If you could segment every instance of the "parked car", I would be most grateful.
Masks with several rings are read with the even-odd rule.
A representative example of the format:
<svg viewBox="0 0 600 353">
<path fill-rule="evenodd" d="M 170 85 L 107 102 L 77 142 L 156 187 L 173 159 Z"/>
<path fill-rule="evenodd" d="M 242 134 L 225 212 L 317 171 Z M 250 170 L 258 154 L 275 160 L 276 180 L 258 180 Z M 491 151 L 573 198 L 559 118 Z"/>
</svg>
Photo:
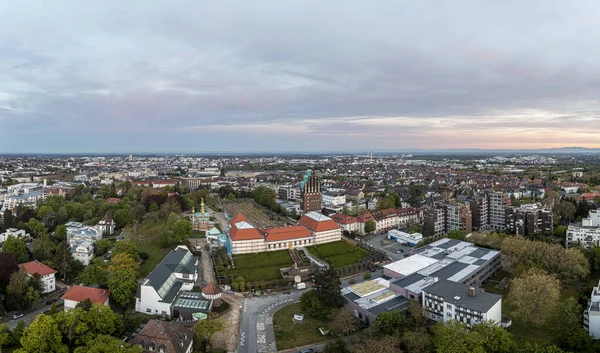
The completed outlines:
<svg viewBox="0 0 600 353">
<path fill-rule="evenodd" d="M 49 299 L 46 301 L 46 305 L 51 305 L 51 304 L 56 302 L 56 299 Z"/>
<path fill-rule="evenodd" d="M 310 348 L 308 349 L 304 349 L 299 351 L 298 353 L 312 353 L 317 352 L 314 349 Z"/>
<path fill-rule="evenodd" d="M 12 319 L 15 320 L 16 320 L 23 317 L 25 315 L 21 313 L 16 313 L 12 315 Z"/>
</svg>

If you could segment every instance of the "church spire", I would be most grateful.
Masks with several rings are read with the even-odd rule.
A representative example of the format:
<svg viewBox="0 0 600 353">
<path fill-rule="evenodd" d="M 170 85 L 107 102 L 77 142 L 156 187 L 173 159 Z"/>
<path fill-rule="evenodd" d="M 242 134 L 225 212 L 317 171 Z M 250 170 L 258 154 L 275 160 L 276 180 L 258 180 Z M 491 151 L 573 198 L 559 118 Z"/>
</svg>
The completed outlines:
<svg viewBox="0 0 600 353">
<path fill-rule="evenodd" d="M 204 204 L 205 206 L 204 202 L 204 198 L 202 198 L 201 201 L 201 213 L 203 214 L 205 213 Z"/>
</svg>

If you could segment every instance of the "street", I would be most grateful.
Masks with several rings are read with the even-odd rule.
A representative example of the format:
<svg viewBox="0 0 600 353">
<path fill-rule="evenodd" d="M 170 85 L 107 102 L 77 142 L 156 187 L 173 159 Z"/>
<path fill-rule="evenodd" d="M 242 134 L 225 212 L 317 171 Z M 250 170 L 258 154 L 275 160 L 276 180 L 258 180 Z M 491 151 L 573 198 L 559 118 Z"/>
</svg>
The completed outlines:
<svg viewBox="0 0 600 353">
<path fill-rule="evenodd" d="M 6 323 L 10 329 L 14 329 L 17 325 L 18 321 L 24 321 L 27 325 L 31 324 L 38 315 L 47 311 L 51 310 L 51 305 L 47 305 L 46 302 L 49 299 L 59 298 L 61 296 L 66 292 L 66 288 L 62 289 L 58 289 L 50 295 L 46 297 L 42 298 L 42 302 L 36 306 L 28 310 L 24 311 L 19 311 L 25 315 L 23 317 L 17 320 L 12 320 L 11 315 L 15 312 L 12 312 L 1 319 L 0 322 Z M 61 299 L 57 299 L 56 303 L 57 311 L 63 310 L 63 306 L 59 306 L 65 302 Z"/>
<path fill-rule="evenodd" d="M 254 353 L 257 352 L 276 352 L 276 348 L 273 324 L 273 314 L 279 309 L 296 301 L 298 301 L 303 291 L 294 291 L 287 294 L 280 294 L 263 297 L 249 299 L 245 299 L 242 304 L 242 319 L 240 325 L 240 336 L 238 346 L 238 352 Z"/>
</svg>

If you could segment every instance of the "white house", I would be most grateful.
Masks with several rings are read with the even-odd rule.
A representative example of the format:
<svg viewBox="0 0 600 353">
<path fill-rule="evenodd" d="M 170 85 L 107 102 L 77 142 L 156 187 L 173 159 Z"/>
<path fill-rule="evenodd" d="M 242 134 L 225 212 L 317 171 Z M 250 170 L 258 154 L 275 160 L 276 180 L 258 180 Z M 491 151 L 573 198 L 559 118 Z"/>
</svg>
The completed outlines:
<svg viewBox="0 0 600 353">
<path fill-rule="evenodd" d="M 88 298 L 92 303 L 96 303 L 108 306 L 109 302 L 110 291 L 106 289 L 85 287 L 85 286 L 74 285 L 60 298 L 64 300 L 64 312 L 75 308 L 78 303 L 82 302 Z"/>
<path fill-rule="evenodd" d="M 76 238 L 74 238 L 69 241 L 72 257 L 79 261 L 85 266 L 89 265 L 91 261 L 94 256 L 94 246 L 92 242 Z"/>
<path fill-rule="evenodd" d="M 567 247 L 573 244 L 585 247 L 594 246 L 600 246 L 600 210 L 590 210 L 588 217 L 582 219 L 581 223 L 571 224 L 568 228 L 566 234 L 566 245 Z"/>
<path fill-rule="evenodd" d="M 179 245 L 176 249 L 172 250 L 155 268 L 143 281 L 136 296 L 136 311 L 149 314 L 171 316 L 171 306 L 179 293 L 183 291 L 187 291 L 191 290 L 198 278 L 198 258 L 192 255 L 187 246 Z"/>
<path fill-rule="evenodd" d="M 24 263 L 18 265 L 20 269 L 22 269 L 30 276 L 37 274 L 39 275 L 42 282 L 42 293 L 47 293 L 51 292 L 55 290 L 55 274 L 57 271 L 42 263 L 35 260 L 30 262 Z"/>
<path fill-rule="evenodd" d="M 94 227 L 99 230 L 101 234 L 113 234 L 115 230 L 116 226 L 116 224 L 114 220 L 106 215 L 99 221 L 99 223 Z"/>
<path fill-rule="evenodd" d="M 18 238 L 26 237 L 26 238 L 30 236 L 25 230 L 20 230 L 13 228 L 8 228 L 5 232 L 0 234 L 0 244 L 5 242 L 8 237 L 12 235 L 13 237 Z"/>
<path fill-rule="evenodd" d="M 324 191 L 322 194 L 322 204 L 326 206 L 333 206 L 344 205 L 346 202 L 346 196 L 343 192 L 333 191 Z"/>
<path fill-rule="evenodd" d="M 492 321 L 499 326 L 502 322 L 501 307 L 502 309 L 502 296 L 497 294 L 486 292 L 480 289 L 444 279 L 443 278 L 422 290 L 421 302 L 426 317 L 432 320 L 446 322 L 451 320 L 455 320 L 466 324 L 470 327 L 475 324 L 487 321 Z"/>
</svg>

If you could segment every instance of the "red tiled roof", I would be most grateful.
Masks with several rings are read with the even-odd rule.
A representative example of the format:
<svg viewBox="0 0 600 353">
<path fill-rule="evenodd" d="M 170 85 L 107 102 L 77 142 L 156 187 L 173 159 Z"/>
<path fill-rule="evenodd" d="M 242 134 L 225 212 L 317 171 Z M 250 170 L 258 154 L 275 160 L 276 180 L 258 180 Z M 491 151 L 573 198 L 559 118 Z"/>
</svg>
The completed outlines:
<svg viewBox="0 0 600 353">
<path fill-rule="evenodd" d="M 309 229 L 299 225 L 295 226 L 285 227 L 272 228 L 268 229 L 263 229 L 267 242 L 298 239 L 312 237 L 312 234 Z"/>
<path fill-rule="evenodd" d="M 306 227 L 315 232 L 320 232 L 332 230 L 336 229 L 340 229 L 339 225 L 331 219 L 326 219 L 319 221 L 305 215 L 301 217 L 298 223 Z"/>
<path fill-rule="evenodd" d="M 330 216 L 336 223 L 341 224 L 351 224 L 357 222 L 357 218 L 352 216 L 341 214 L 335 214 L 331 216 Z"/>
<path fill-rule="evenodd" d="M 36 260 L 30 262 L 19 264 L 18 266 L 30 275 L 34 275 L 36 273 L 40 275 L 41 276 L 43 276 L 51 274 L 58 272 L 57 271 L 42 263 Z"/>
<path fill-rule="evenodd" d="M 263 239 L 263 238 L 259 231 L 255 227 L 241 228 L 240 230 L 234 223 L 230 229 L 229 229 L 228 233 L 230 237 L 233 241 L 239 241 L 259 239 Z"/>
<path fill-rule="evenodd" d="M 374 218 L 370 212 L 365 212 L 363 213 L 357 217 L 358 222 L 363 223 L 365 223 L 371 220 L 374 220 Z"/>
<path fill-rule="evenodd" d="M 106 201 L 112 204 L 116 204 L 120 202 L 122 200 L 118 198 L 108 198 Z"/>
<path fill-rule="evenodd" d="M 85 287 L 86 286 L 73 285 L 60 299 L 69 300 L 81 302 L 88 298 L 92 303 L 97 303 L 104 304 L 110 296 L 110 292 L 106 289 Z"/>
<path fill-rule="evenodd" d="M 247 221 L 246 217 L 241 213 L 237 213 L 230 222 L 231 225 L 233 226 L 237 223 L 245 221 Z"/>
<path fill-rule="evenodd" d="M 202 289 L 202 293 L 209 295 L 215 295 L 221 293 L 221 291 L 219 287 L 213 282 L 211 282 L 203 288 Z"/>
</svg>

